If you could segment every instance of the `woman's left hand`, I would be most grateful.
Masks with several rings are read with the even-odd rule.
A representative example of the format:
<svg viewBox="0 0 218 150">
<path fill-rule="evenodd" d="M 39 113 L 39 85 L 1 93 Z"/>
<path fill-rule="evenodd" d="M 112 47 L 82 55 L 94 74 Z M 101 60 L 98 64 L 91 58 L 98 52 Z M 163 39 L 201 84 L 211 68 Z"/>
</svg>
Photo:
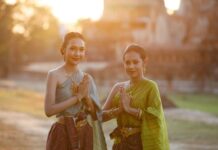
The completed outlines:
<svg viewBox="0 0 218 150">
<path fill-rule="evenodd" d="M 124 110 L 124 111 L 128 112 L 131 106 L 130 107 L 131 98 L 129 94 L 127 93 L 126 92 L 124 88 L 125 87 L 120 87 L 121 102 L 123 103 L 121 103 Z"/>
<path fill-rule="evenodd" d="M 82 95 L 82 98 L 85 98 L 89 96 L 89 81 L 90 83 L 88 75 L 84 75 L 83 79 L 82 80 L 78 86 L 78 94 Z"/>
</svg>

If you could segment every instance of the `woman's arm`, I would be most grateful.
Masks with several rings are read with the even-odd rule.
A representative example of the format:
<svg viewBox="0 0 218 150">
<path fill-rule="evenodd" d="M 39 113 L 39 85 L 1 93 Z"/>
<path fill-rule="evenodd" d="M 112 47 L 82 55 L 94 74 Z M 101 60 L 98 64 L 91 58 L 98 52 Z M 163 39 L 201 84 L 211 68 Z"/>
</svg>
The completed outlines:
<svg viewBox="0 0 218 150">
<path fill-rule="evenodd" d="M 112 101 L 116 93 L 118 92 L 119 88 L 119 84 L 115 84 L 112 88 L 106 100 L 106 101 L 103 106 L 103 110 L 107 110 L 112 108 Z"/>
<path fill-rule="evenodd" d="M 48 116 L 49 117 L 54 115 L 63 111 L 69 107 L 77 103 L 80 98 L 81 100 L 81 95 L 77 95 L 70 98 L 65 101 L 61 102 L 56 104 L 55 101 L 55 97 L 57 82 L 57 80 L 55 76 L 55 72 L 54 71 L 50 71 L 48 74 L 47 79 L 47 84 L 46 88 L 45 101 L 44 108 L 46 116 Z"/>
<path fill-rule="evenodd" d="M 105 122 L 114 118 L 118 116 L 122 111 L 122 109 L 120 108 L 111 108 L 113 109 L 105 110 L 104 110 L 102 114 L 102 118 L 103 122 Z"/>
<path fill-rule="evenodd" d="M 102 119 L 103 117 L 103 122 L 106 121 L 107 121 L 116 117 L 116 116 L 122 112 L 122 110 L 119 106 L 119 108 L 112 108 L 112 102 L 115 95 L 119 90 L 120 84 L 115 84 L 112 88 L 108 96 L 104 105 L 103 106 L 103 112 Z"/>
<path fill-rule="evenodd" d="M 137 109 L 132 107 L 130 107 L 125 110 L 126 112 L 140 120 L 141 120 L 142 112 L 142 110 L 141 109 Z"/>
</svg>

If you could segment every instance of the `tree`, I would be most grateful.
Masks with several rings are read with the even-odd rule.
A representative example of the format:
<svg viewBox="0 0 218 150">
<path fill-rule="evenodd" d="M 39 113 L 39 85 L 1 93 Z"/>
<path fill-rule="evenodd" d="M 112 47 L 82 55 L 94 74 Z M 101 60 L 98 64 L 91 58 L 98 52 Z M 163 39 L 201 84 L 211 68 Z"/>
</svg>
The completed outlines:
<svg viewBox="0 0 218 150">
<path fill-rule="evenodd" d="M 16 6 L 17 5 L 7 5 L 4 1 L 0 1 L 0 34 L 1 32 L 0 41 L 0 60 L 1 66 L 0 71 L 0 75 L 5 77 L 6 76 L 8 75 L 9 67 L 9 54 L 10 44 L 11 40 L 10 40 L 13 34 L 11 28 L 12 30 L 13 22 L 12 16 L 13 10 Z"/>
<path fill-rule="evenodd" d="M 32 61 L 43 60 L 41 59 L 47 57 L 51 58 L 50 54 L 55 48 L 60 41 L 59 28 L 59 24 L 56 18 L 53 16 L 48 8 L 37 5 L 31 1 L 18 1 L 14 4 L 10 5 L 3 1 L 0 1 L 0 34 L 1 32 L 0 41 L 0 59 L 1 65 L 0 72 L 0 76 L 7 76 L 16 69 L 23 64 Z"/>
</svg>

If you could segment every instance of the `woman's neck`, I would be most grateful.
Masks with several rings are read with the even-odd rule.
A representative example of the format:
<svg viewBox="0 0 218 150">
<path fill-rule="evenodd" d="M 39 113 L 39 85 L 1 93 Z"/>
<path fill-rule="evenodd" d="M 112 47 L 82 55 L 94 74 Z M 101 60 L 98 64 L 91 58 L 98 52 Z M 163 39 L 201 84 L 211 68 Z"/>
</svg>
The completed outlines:
<svg viewBox="0 0 218 150">
<path fill-rule="evenodd" d="M 67 74 L 71 74 L 77 71 L 78 70 L 78 66 L 76 65 L 64 64 L 64 66 L 63 66 L 66 73 Z"/>
<path fill-rule="evenodd" d="M 132 78 L 131 77 L 130 82 L 132 85 L 136 85 L 137 84 L 145 78 L 143 75 L 141 76 L 136 78 Z"/>
</svg>

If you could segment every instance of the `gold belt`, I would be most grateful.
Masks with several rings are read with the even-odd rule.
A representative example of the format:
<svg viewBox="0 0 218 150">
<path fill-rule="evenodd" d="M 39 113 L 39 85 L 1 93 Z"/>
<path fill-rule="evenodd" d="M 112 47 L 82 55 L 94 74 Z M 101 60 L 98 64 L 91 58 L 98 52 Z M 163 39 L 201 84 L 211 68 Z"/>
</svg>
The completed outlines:
<svg viewBox="0 0 218 150">
<path fill-rule="evenodd" d="M 75 123 L 76 128 L 80 128 L 84 126 L 88 123 L 87 120 L 88 119 L 84 119 L 76 122 Z M 65 125 L 64 117 L 60 117 L 57 119 L 57 123 L 59 123 L 63 125 Z M 72 119 L 73 119 L 73 118 L 72 117 Z"/>
<path fill-rule="evenodd" d="M 76 128 L 80 128 L 84 126 L 88 123 L 86 119 L 82 120 L 81 120 L 77 122 L 76 123 Z"/>
<path fill-rule="evenodd" d="M 139 128 L 125 127 L 121 128 L 120 127 L 120 132 L 123 137 L 127 137 L 131 135 L 135 134 L 141 131 L 141 129 Z"/>
</svg>

